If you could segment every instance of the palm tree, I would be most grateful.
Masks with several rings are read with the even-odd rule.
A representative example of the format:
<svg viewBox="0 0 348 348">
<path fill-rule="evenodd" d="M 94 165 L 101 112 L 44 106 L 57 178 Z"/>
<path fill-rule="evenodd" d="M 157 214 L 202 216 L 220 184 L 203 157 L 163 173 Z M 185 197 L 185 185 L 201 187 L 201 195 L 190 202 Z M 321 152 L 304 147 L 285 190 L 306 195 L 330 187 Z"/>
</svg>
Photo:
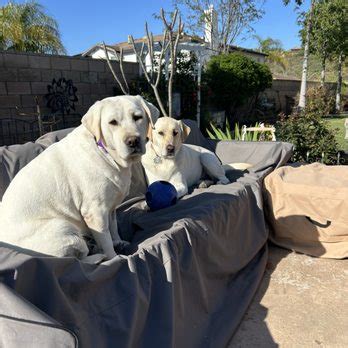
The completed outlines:
<svg viewBox="0 0 348 348">
<path fill-rule="evenodd" d="M 286 58 L 284 50 L 283 50 L 281 41 L 279 40 L 268 37 L 266 39 L 262 39 L 260 36 L 256 35 L 252 36 L 257 40 L 258 44 L 257 50 L 260 52 L 268 54 L 267 58 L 266 58 L 268 62 L 273 63 L 280 66 L 285 72 L 286 68 L 287 70 L 288 62 Z"/>
<path fill-rule="evenodd" d="M 19 4 L 11 2 L 0 8 L 0 49 L 5 50 L 23 51 L 39 53 L 58 54 L 65 54 L 66 52 L 61 41 L 57 21 L 45 13 L 44 7 L 35 1 L 31 1 L 23 4 Z"/>
</svg>

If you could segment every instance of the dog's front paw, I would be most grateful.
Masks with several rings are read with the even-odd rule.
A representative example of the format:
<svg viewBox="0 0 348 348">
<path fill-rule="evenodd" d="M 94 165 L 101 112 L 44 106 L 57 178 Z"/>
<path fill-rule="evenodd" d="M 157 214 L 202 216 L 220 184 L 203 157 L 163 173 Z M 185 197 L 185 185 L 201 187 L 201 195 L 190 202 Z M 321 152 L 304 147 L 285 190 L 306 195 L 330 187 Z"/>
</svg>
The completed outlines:
<svg viewBox="0 0 348 348">
<path fill-rule="evenodd" d="M 122 254 L 125 250 L 130 244 L 130 242 L 122 240 L 123 241 L 120 241 L 114 242 L 114 248 L 117 254 Z"/>
<path fill-rule="evenodd" d="M 210 180 L 201 180 L 198 185 L 198 188 L 203 189 L 207 188 L 214 184 L 214 182 Z"/>
<path fill-rule="evenodd" d="M 81 260 L 82 262 L 90 264 L 99 264 L 107 258 L 105 254 L 103 254 L 97 253 L 99 254 L 94 254 L 87 256 Z"/>
<path fill-rule="evenodd" d="M 217 184 L 220 184 L 225 185 L 230 183 L 229 179 L 227 177 L 224 177 L 220 178 L 217 182 Z"/>
</svg>

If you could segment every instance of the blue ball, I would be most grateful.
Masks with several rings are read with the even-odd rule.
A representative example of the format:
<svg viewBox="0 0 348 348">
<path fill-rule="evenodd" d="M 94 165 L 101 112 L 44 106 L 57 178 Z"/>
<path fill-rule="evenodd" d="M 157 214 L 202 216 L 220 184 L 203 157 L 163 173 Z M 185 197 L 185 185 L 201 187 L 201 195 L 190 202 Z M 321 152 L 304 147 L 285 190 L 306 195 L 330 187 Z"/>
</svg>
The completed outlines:
<svg viewBox="0 0 348 348">
<path fill-rule="evenodd" d="M 153 211 L 165 208 L 175 204 L 177 201 L 177 192 L 174 186 L 170 183 L 166 181 L 156 181 L 149 185 L 145 196 L 147 204 L 152 212 Z"/>
</svg>

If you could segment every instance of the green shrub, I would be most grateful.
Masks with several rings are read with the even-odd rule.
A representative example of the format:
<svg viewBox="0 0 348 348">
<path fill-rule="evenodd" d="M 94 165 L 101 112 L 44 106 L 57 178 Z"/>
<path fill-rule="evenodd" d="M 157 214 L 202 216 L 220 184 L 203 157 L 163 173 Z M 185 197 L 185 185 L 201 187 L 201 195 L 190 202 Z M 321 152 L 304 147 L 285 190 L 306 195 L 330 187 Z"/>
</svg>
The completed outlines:
<svg viewBox="0 0 348 348">
<path fill-rule="evenodd" d="M 320 117 L 324 117 L 329 115 L 335 113 L 335 98 L 332 92 L 326 87 L 318 86 L 320 87 L 313 87 L 308 89 L 306 95 L 306 104 L 305 113 L 311 113 L 316 114 Z"/>
<path fill-rule="evenodd" d="M 271 86 L 272 82 L 272 75 L 269 69 L 266 65 L 258 63 L 249 58 L 236 53 L 230 54 L 222 54 L 217 56 L 213 56 L 208 63 L 204 75 L 204 81 L 206 86 L 210 92 L 213 103 L 218 109 L 222 108 L 229 113 L 234 108 L 242 105 L 251 97 Z"/>
<path fill-rule="evenodd" d="M 281 120 L 276 123 L 276 134 L 277 140 L 287 141 L 293 144 L 295 148 L 292 158 L 292 162 L 302 161 L 306 161 L 310 163 L 322 161 L 327 164 L 335 164 L 337 161 L 338 146 L 335 137 L 334 131 L 330 129 L 316 112 L 309 112 L 303 111 L 303 112 L 296 114 L 295 113 L 289 116 L 282 116 Z"/>
</svg>

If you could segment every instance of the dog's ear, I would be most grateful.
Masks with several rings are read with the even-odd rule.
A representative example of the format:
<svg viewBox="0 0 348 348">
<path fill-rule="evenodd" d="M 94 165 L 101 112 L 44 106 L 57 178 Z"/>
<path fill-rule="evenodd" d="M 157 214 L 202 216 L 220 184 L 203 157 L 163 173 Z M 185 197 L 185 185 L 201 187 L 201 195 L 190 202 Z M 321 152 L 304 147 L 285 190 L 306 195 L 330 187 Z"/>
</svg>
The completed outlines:
<svg viewBox="0 0 348 348">
<path fill-rule="evenodd" d="M 151 103 L 147 101 L 139 95 L 135 96 L 137 97 L 145 111 L 148 117 L 149 121 L 149 125 L 153 128 L 160 114 L 159 110 Z"/>
<path fill-rule="evenodd" d="M 151 126 L 151 124 L 149 124 L 147 132 L 147 139 L 151 141 L 153 140 L 153 133 L 154 127 Z"/>
<path fill-rule="evenodd" d="M 92 105 L 84 116 L 82 117 L 81 122 L 96 139 L 96 141 L 102 140 L 101 120 L 101 116 L 102 102 L 98 101 Z"/>
<path fill-rule="evenodd" d="M 185 122 L 181 121 L 180 122 L 181 130 L 181 134 L 182 142 L 186 142 L 185 141 L 190 133 L 191 129 L 190 127 L 183 123 Z"/>
<path fill-rule="evenodd" d="M 159 110 L 151 103 L 147 101 L 139 95 L 136 95 L 137 99 L 139 100 L 147 115 L 149 122 L 147 134 L 147 138 L 151 141 L 152 141 L 152 132 L 154 128 L 154 126 L 160 114 Z"/>
</svg>

